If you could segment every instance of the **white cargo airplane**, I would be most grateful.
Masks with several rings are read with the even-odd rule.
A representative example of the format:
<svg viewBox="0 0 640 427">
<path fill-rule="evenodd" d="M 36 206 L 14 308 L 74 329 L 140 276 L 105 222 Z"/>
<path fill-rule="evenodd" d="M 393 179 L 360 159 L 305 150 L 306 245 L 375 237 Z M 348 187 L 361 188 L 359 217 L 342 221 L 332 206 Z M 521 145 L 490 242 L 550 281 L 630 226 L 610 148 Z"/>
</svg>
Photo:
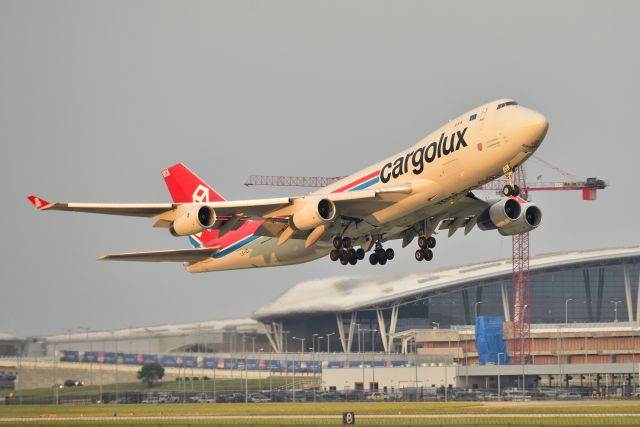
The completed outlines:
<svg viewBox="0 0 640 427">
<path fill-rule="evenodd" d="M 303 263 L 328 255 L 334 261 L 354 265 L 373 249 L 369 257 L 370 263 L 383 265 L 394 257 L 393 248 L 383 249 L 383 242 L 401 238 L 404 248 L 418 236 L 418 248 L 415 253 L 416 260 L 431 260 L 436 242 L 433 236 L 437 229 L 448 230 L 449 237 L 461 227 L 467 235 L 476 224 L 482 230 L 497 229 L 503 236 L 528 232 L 540 224 L 541 210 L 518 196 L 519 190 L 513 181 L 513 171 L 538 149 L 549 127 L 544 116 L 506 98 L 483 105 L 452 120 L 410 148 L 306 196 L 234 201 L 225 201 L 218 193 L 180 163 L 161 172 L 174 203 L 150 204 L 53 203 L 31 195 L 28 199 L 40 210 L 59 210 L 155 218 L 154 226 L 167 228 L 175 236 L 187 236 L 195 248 L 185 249 L 103 255 L 100 260 L 162 261 L 182 262 L 188 272 L 202 272 Z M 511 183 L 503 188 L 504 197 L 492 200 L 480 200 L 471 190 L 505 174 Z"/>
</svg>

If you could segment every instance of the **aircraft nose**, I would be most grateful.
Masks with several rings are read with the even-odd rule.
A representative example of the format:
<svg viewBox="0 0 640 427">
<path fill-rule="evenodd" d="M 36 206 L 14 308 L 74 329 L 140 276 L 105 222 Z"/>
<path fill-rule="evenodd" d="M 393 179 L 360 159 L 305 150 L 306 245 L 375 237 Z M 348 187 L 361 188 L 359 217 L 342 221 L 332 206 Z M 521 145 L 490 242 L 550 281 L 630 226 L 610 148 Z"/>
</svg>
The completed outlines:
<svg viewBox="0 0 640 427">
<path fill-rule="evenodd" d="M 527 117 L 528 127 L 532 135 L 537 141 L 541 141 L 545 136 L 547 132 L 549 124 L 547 118 L 542 114 L 535 111 L 530 110 Z"/>
</svg>

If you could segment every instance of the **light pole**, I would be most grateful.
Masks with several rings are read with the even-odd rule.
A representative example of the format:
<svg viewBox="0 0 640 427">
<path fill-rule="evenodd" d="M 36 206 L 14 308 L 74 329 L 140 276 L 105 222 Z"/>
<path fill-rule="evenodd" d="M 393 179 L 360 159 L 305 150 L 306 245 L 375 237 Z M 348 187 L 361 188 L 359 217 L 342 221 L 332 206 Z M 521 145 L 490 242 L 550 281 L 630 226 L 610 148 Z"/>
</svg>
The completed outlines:
<svg viewBox="0 0 640 427">
<path fill-rule="evenodd" d="M 478 301 L 474 303 L 475 320 L 478 316 L 478 305 L 483 303 L 483 301 Z"/>
<path fill-rule="evenodd" d="M 293 340 L 297 340 L 301 341 L 301 353 L 304 353 L 304 342 L 306 338 L 292 337 Z"/>
<path fill-rule="evenodd" d="M 335 332 L 331 332 L 333 333 L 328 333 L 326 334 L 327 342 L 327 353 L 330 353 L 330 337 L 333 335 L 335 335 Z"/>
<path fill-rule="evenodd" d="M 497 387 L 498 392 L 497 392 L 499 402 L 501 399 L 501 380 L 500 373 L 501 357 L 505 354 L 503 353 L 498 353 L 498 370 Z"/>
<path fill-rule="evenodd" d="M 618 322 L 617 307 L 618 304 L 623 301 L 617 300 L 615 301 L 613 300 L 610 302 L 614 304 L 614 322 Z"/>
<path fill-rule="evenodd" d="M 567 298 L 569 299 L 565 299 L 565 327 L 568 323 L 568 303 L 574 299 L 570 298 Z"/>
<path fill-rule="evenodd" d="M 319 335 L 316 333 L 315 332 L 312 336 L 312 349 L 311 347 L 312 353 L 315 353 L 315 345 L 316 337 Z"/>
<path fill-rule="evenodd" d="M 323 336 L 319 336 L 317 337 L 318 343 L 318 344 L 317 348 L 319 353 L 321 352 L 321 345 L 320 340 L 325 338 Z"/>
</svg>

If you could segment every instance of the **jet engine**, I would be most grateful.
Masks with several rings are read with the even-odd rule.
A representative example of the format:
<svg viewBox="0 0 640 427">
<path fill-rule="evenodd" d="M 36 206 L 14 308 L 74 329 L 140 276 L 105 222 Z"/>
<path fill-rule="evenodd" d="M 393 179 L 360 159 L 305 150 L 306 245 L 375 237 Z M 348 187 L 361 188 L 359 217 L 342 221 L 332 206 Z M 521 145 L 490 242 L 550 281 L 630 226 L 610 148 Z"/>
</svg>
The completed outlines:
<svg viewBox="0 0 640 427">
<path fill-rule="evenodd" d="M 170 225 L 169 230 L 173 236 L 187 236 L 199 233 L 214 226 L 216 219 L 216 215 L 213 209 L 209 206 L 197 205 L 182 205 L 178 207 L 175 219 Z"/>
<path fill-rule="evenodd" d="M 524 213 L 516 220 L 503 227 L 497 228 L 501 235 L 507 236 L 526 233 L 538 227 L 541 221 L 542 213 L 540 209 L 533 203 L 524 203 L 521 207 Z"/>
<path fill-rule="evenodd" d="M 486 209 L 483 213 L 479 215 L 477 222 L 477 226 L 482 230 L 500 229 L 512 223 L 520 218 L 522 209 L 520 204 L 516 199 L 510 198 L 503 198 Z"/>
<path fill-rule="evenodd" d="M 291 219 L 291 224 L 295 229 L 302 230 L 310 230 L 333 220 L 336 215 L 336 210 L 335 205 L 330 199 L 308 198 L 304 198 L 302 207 L 294 213 Z"/>
</svg>

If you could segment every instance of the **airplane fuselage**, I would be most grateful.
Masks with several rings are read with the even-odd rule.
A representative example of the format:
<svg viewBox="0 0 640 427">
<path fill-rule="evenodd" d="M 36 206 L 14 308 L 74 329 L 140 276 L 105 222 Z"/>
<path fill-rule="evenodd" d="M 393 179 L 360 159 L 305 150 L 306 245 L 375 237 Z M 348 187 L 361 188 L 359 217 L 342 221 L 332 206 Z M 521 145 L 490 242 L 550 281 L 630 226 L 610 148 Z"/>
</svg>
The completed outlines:
<svg viewBox="0 0 640 427">
<path fill-rule="evenodd" d="M 472 190 L 498 177 L 520 165 L 537 149 L 545 135 L 548 124 L 541 114 L 504 99 L 486 104 L 463 114 L 439 128 L 411 147 L 313 193 L 319 195 L 389 187 L 410 189 L 410 195 L 381 208 L 343 230 L 345 226 L 342 221 L 336 221 L 326 232 L 355 238 L 354 245 L 370 247 L 373 239 L 388 240 L 401 238 L 401 233 L 413 224 L 428 217 L 436 217 L 451 203 L 466 195 Z M 184 265 L 188 272 L 197 272 L 295 264 L 310 261 L 327 255 L 333 247 L 330 240 L 321 240 L 307 248 L 304 239 L 290 239 L 279 245 L 277 237 L 265 237 L 254 234 L 262 221 L 248 221 L 242 227 L 226 234 L 224 247 L 216 255 L 206 260 Z M 194 236 L 191 242 L 197 245 L 208 245 Z"/>
</svg>

